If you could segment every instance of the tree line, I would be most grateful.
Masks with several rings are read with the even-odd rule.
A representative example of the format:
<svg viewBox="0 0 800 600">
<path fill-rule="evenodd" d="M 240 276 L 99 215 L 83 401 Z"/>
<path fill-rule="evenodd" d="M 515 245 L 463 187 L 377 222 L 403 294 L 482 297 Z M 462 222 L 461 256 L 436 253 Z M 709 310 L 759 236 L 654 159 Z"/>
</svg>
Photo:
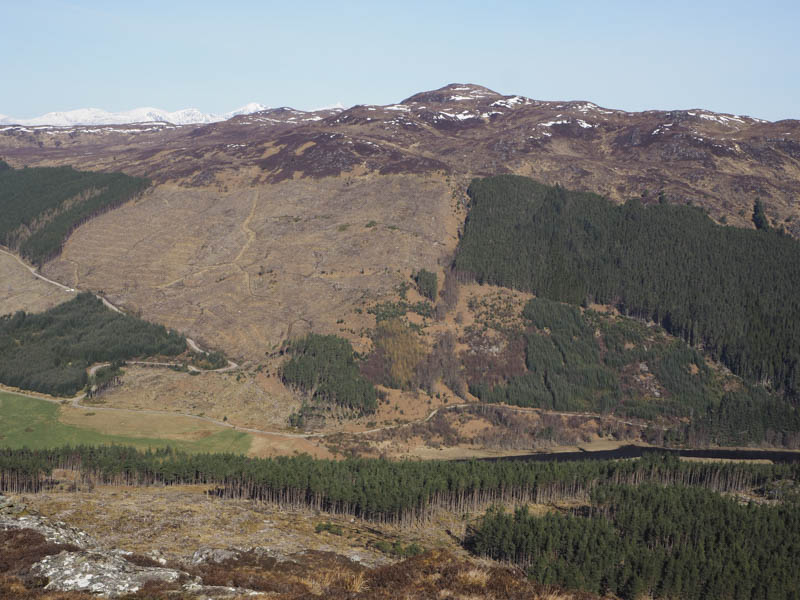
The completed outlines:
<svg viewBox="0 0 800 600">
<path fill-rule="evenodd" d="M 715 225 L 700 208 L 663 204 L 644 205 L 638 198 L 617 207 L 598 195 L 544 185 L 523 177 L 500 176 L 473 181 L 470 187 L 471 207 L 455 261 L 456 268 L 484 282 L 530 291 L 539 296 L 575 304 L 602 303 L 616 306 L 625 314 L 657 322 L 670 333 L 700 347 L 740 376 L 797 398 L 800 381 L 800 243 L 773 230 L 749 230 Z"/>
<path fill-rule="evenodd" d="M 0 380 L 3 384 L 58 396 L 72 396 L 87 385 L 87 368 L 93 364 L 101 362 L 119 362 L 127 359 L 160 355 L 175 356 L 186 351 L 186 341 L 183 336 L 162 326 L 109 310 L 101 301 L 89 292 L 85 292 L 42 313 L 30 314 L 20 311 L 12 315 L 0 316 Z"/>
<path fill-rule="evenodd" d="M 120 173 L 106 173 L 78 171 L 70 167 L 44 167 L 13 169 L 6 164 L 6 168 L 0 170 L 0 243 L 18 251 L 23 256 L 39 266 L 60 253 L 63 244 L 75 228 L 99 214 L 123 204 L 142 192 L 150 185 L 149 180 Z"/>
<path fill-rule="evenodd" d="M 341 461 L 314 459 L 306 455 L 260 459 L 231 454 L 187 454 L 169 448 L 147 451 L 121 446 L 79 446 L 44 450 L 0 449 L 0 490 L 36 492 L 46 488 L 53 469 L 74 469 L 90 482 L 114 485 L 152 485 L 201 484 L 214 486 L 220 496 L 268 502 L 284 507 L 307 508 L 379 521 L 412 522 L 427 519 L 437 508 L 462 513 L 485 509 L 491 503 L 544 503 L 565 499 L 584 498 L 601 483 L 636 485 L 649 482 L 665 485 L 680 484 L 706 488 L 722 492 L 750 490 L 783 480 L 799 480 L 800 463 L 775 464 L 711 463 L 684 462 L 673 456 L 653 453 L 635 461 L 592 460 L 567 462 L 503 461 L 408 461 L 396 462 L 379 459 L 349 459 Z"/>
<path fill-rule="evenodd" d="M 520 507 L 511 515 L 500 508 L 490 509 L 469 535 L 466 545 L 476 554 L 513 562 L 526 568 L 531 577 L 542 583 L 582 589 L 604 596 L 610 594 L 633 600 L 643 597 L 707 600 L 711 599 L 764 600 L 775 598 L 800 598 L 800 504 L 786 503 L 771 505 L 745 504 L 706 489 L 646 483 L 636 487 L 604 484 L 592 490 L 590 505 L 565 514 L 551 512 L 542 516 L 531 515 L 526 507 Z"/>
</svg>

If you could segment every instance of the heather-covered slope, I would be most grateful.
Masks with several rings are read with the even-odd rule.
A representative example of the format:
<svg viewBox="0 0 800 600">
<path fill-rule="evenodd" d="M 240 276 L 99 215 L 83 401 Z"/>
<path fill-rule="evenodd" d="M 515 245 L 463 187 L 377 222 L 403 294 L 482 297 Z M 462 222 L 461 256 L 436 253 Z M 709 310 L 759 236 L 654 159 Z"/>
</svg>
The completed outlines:
<svg viewBox="0 0 800 600">
<path fill-rule="evenodd" d="M 798 209 L 794 201 L 800 191 L 800 121 L 792 120 L 774 122 L 696 109 L 633 113 L 600 107 L 587 101 L 542 101 L 516 96 L 505 96 L 477 85 L 453 84 L 434 91 L 416 94 L 398 104 L 385 106 L 358 105 L 345 110 L 306 112 L 284 108 L 272 109 L 208 125 L 176 127 L 153 124 L 65 128 L 8 126 L 0 129 L 0 154 L 16 164 L 67 164 L 96 169 L 117 168 L 161 182 L 171 181 L 193 186 L 225 186 L 230 171 L 246 171 L 249 182 L 273 182 L 296 177 L 316 178 L 346 174 L 450 173 L 462 182 L 473 176 L 508 172 L 532 176 L 546 183 L 559 183 L 574 189 L 594 191 L 620 202 L 632 196 L 665 194 L 670 202 L 702 204 L 716 218 L 747 226 L 749 209 L 756 196 L 762 198 L 772 219 L 798 234 Z"/>
</svg>

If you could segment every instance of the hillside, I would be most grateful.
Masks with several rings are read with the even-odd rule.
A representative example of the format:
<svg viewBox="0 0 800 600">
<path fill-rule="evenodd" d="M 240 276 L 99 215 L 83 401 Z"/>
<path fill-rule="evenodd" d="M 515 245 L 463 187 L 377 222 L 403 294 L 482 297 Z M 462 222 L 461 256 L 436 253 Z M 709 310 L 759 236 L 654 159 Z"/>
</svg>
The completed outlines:
<svg viewBox="0 0 800 600">
<path fill-rule="evenodd" d="M 547 298 L 585 306 L 592 303 L 612 304 L 628 315 L 657 322 L 671 333 L 705 350 L 737 374 L 768 385 L 790 396 L 797 395 L 800 337 L 797 321 L 800 273 L 800 243 L 773 231 L 751 231 L 716 225 L 698 209 L 659 204 L 647 206 L 637 199 L 616 208 L 601 197 L 541 185 L 531 180 L 517 177 L 496 177 L 473 182 L 470 191 L 472 206 L 455 265 L 459 270 L 473 274 L 479 281 L 522 289 Z"/>
<path fill-rule="evenodd" d="M 548 102 L 500 94 L 476 85 L 452 84 L 393 104 L 313 111 L 270 109 L 207 124 L 138 123 L 95 126 L 0 126 L 0 382 L 0 574 L 0 596 L 35 600 L 239 598 L 488 599 L 796 598 L 800 568 L 800 408 L 799 403 L 800 121 L 769 122 L 699 109 L 629 113 L 582 102 Z"/>
<path fill-rule="evenodd" d="M 69 167 L 49 168 L 14 169 L 0 160 L 0 206 L 4 209 L 0 213 L 0 243 L 19 252 L 21 256 L 39 265 L 56 256 L 69 235 L 82 223 L 129 200 L 142 193 L 150 184 L 146 179 L 127 176 L 121 173 L 97 173 L 89 171 L 77 171 Z"/>
<path fill-rule="evenodd" d="M 749 303 L 739 303 L 737 317 L 751 331 L 755 325 L 744 319 L 758 290 L 740 283 L 754 269 L 772 285 L 795 281 L 793 262 L 784 251 L 798 234 L 794 197 L 800 192 L 798 121 L 774 123 L 699 110 L 641 113 L 608 110 L 587 102 L 547 102 L 502 95 L 476 85 L 458 85 L 416 94 L 395 105 L 304 112 L 281 107 L 197 127 L 147 123 L 115 126 L 5 127 L 0 131 L 0 154 L 21 174 L 21 166 L 121 171 L 154 184 L 134 200 L 97 215 L 73 230 L 57 257 L 42 264 L 42 275 L 68 288 L 98 292 L 122 310 L 195 338 L 204 347 L 222 350 L 243 367 L 234 373 L 204 375 L 202 385 L 183 373 L 127 368 L 122 385 L 103 396 L 109 409 L 167 410 L 249 429 L 258 437 L 250 451 L 256 455 L 300 449 L 326 456 L 332 452 L 428 455 L 454 448 L 455 455 L 609 441 L 796 444 L 795 408 L 787 410 L 783 394 L 795 387 L 791 334 L 793 298 L 777 292 L 762 297 L 767 324 L 743 346 L 740 330 L 731 331 L 718 326 L 733 306 L 704 293 L 703 312 L 717 329 L 677 319 L 676 306 L 620 306 L 616 290 L 587 281 L 569 288 L 566 295 L 503 278 L 482 280 L 525 290 L 463 285 L 449 270 L 462 238 L 468 244 L 482 203 L 466 193 L 474 175 L 514 173 L 602 195 L 623 206 L 607 214 L 628 214 L 638 198 L 645 214 L 666 215 L 638 238 L 645 248 L 654 230 L 668 238 L 686 220 L 668 215 L 709 215 L 692 231 L 709 244 L 708 232 L 724 231 L 729 246 L 745 255 L 756 246 L 760 257 L 777 250 L 780 276 L 740 257 L 720 272 L 721 263 L 703 262 L 689 271 L 726 273 L 723 299 L 747 290 Z M 566 380 L 586 369 L 603 380 L 578 404 L 549 391 L 551 401 L 522 403 L 519 412 L 471 412 L 453 405 L 497 400 L 518 377 L 531 379 L 525 353 L 543 332 L 523 315 L 530 290 L 554 299 L 583 303 L 600 316 L 582 315 L 608 330 L 596 339 L 597 347 L 561 373 Z M 336 408 L 309 405 L 314 386 L 298 386 L 285 378 L 286 344 L 307 334 L 339 335 L 350 343 L 362 374 L 377 388 L 378 406 L 359 415 Z M 4 291 L 15 308 L 49 306 L 54 300 L 36 287 Z M 343 438 L 290 438 L 274 430 L 302 422 Z M 731 436 L 734 412 L 740 419 L 775 399 L 778 404 L 760 419 L 746 419 L 745 436 Z M 756 200 L 765 208 L 766 225 L 789 236 L 747 231 Z M 639 267 L 670 274 L 669 246 Z M 657 320 L 667 332 L 627 325 L 622 316 Z M 441 296 L 415 282 L 416 273 L 435 275 Z M 20 265 L 5 260 L 6 280 L 23 282 Z M 720 407 L 732 406 L 722 400 L 745 390 L 723 419 Z M 575 421 L 554 412 L 594 411 Z M 601 206 L 600 196 L 586 196 L 588 204 Z M 499 227 L 512 231 L 515 217 Z"/>
<path fill-rule="evenodd" d="M 593 191 L 619 201 L 644 193 L 655 196 L 662 191 L 673 202 L 705 205 L 716 220 L 724 216 L 732 223 L 746 225 L 748 216 L 738 215 L 741 208 L 749 209 L 755 196 L 762 197 L 772 218 L 781 223 L 792 217 L 786 226 L 797 234 L 798 161 L 800 157 L 800 121 L 788 120 L 773 123 L 751 118 L 696 109 L 633 113 L 604 108 L 587 101 L 543 101 L 504 95 L 472 84 L 452 84 L 438 90 L 416 94 L 399 103 L 386 106 L 357 105 L 348 109 L 306 112 L 285 108 L 271 109 L 209 125 L 177 127 L 157 125 L 61 128 L 5 126 L 0 133 L 0 153 L 15 164 L 70 164 L 99 170 L 112 162 L 126 173 L 145 176 L 159 183 L 176 182 L 196 187 L 224 187 L 229 173 L 247 171 L 247 183 L 274 182 L 299 177 L 319 178 L 349 174 L 449 173 L 459 180 L 507 172 L 528 175 L 549 184 L 558 182 L 573 189 Z"/>
<path fill-rule="evenodd" d="M 465 215 L 463 194 L 472 176 L 514 172 L 579 190 L 590 190 L 620 201 L 636 196 L 704 206 L 714 220 L 750 228 L 754 198 L 761 198 L 772 223 L 798 235 L 794 198 L 800 193 L 798 121 L 774 123 L 701 111 L 625 113 L 582 102 L 546 102 L 499 94 L 474 85 L 453 85 L 387 106 L 358 106 L 342 111 L 305 112 L 278 108 L 203 126 L 138 126 L 59 128 L 4 128 L 0 137 L 0 154 L 14 165 L 72 164 L 77 168 L 112 169 L 152 179 L 157 185 L 140 201 L 98 218 L 74 233 L 61 259 L 47 265 L 45 273 L 66 284 L 105 290 L 113 301 L 200 339 L 212 340 L 234 355 L 255 360 L 286 337 L 309 330 L 336 334 L 335 321 L 343 317 L 359 328 L 354 310 L 386 295 L 415 268 L 435 270 L 448 262 Z"/>
</svg>

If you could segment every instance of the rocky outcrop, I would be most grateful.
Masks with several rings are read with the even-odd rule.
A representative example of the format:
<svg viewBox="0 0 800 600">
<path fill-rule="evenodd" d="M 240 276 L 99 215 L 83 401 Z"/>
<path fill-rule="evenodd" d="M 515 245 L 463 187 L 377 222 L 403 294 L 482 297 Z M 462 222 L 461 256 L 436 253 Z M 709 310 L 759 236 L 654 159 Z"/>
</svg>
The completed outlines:
<svg viewBox="0 0 800 600">
<path fill-rule="evenodd" d="M 21 516 L 13 516 L 0 514 L 0 530 L 27 529 L 38 532 L 49 542 L 62 545 L 72 545 L 84 549 L 97 548 L 97 542 L 89 535 L 83 531 L 59 521 L 52 521 L 43 517 L 31 515 Z"/>
<path fill-rule="evenodd" d="M 20 514 L 25 511 L 25 507 L 23 504 L 15 502 L 10 498 L 1 494 L 0 495 L 0 516 L 11 516 Z"/>
<path fill-rule="evenodd" d="M 180 569 L 166 567 L 166 560 L 157 549 L 141 557 L 125 550 L 102 548 L 95 539 L 83 531 L 59 521 L 53 521 L 41 516 L 27 514 L 29 508 L 23 503 L 0 495 L 0 531 L 18 532 L 10 541 L 14 560 L 7 556 L 6 574 L 19 577 L 48 591 L 92 593 L 102 598 L 115 598 L 140 591 L 149 582 L 171 589 L 185 597 L 216 599 L 239 598 L 256 595 L 255 591 L 243 588 L 204 585 L 200 578 Z M 185 568 L 209 564 L 216 564 L 239 559 L 245 551 L 236 549 L 200 548 L 191 558 Z M 18 546 L 22 544 L 34 545 L 24 550 Z"/>
<path fill-rule="evenodd" d="M 168 568 L 136 565 L 126 559 L 124 553 L 116 552 L 104 553 L 93 551 L 83 551 L 71 552 L 66 551 L 45 558 L 31 567 L 28 577 L 43 583 L 46 591 L 69 591 L 88 592 L 106 598 L 116 598 L 124 595 L 138 592 L 149 582 L 159 583 L 197 598 L 212 598 L 216 599 L 237 598 L 258 595 L 255 591 L 241 588 L 203 585 L 200 579 L 180 570 Z M 232 558 L 236 553 L 229 553 Z M 221 559 L 222 555 L 214 555 Z"/>
<path fill-rule="evenodd" d="M 182 591 L 203 600 L 207 599 L 224 600 L 231 598 L 245 598 L 251 596 L 259 596 L 261 592 L 239 588 L 220 586 L 206 586 L 195 582 L 191 582 L 183 585 Z"/>
<path fill-rule="evenodd" d="M 31 567 L 29 575 L 46 581 L 45 590 L 66 591 L 81 591 L 99 594 L 112 598 L 138 591 L 149 581 L 156 581 L 168 583 L 175 583 L 188 575 L 180 571 L 161 567 L 141 567 L 129 562 L 121 556 L 89 551 L 65 552 L 45 558 Z"/>
<path fill-rule="evenodd" d="M 193 555 L 190 561 L 191 565 L 217 564 L 231 560 L 235 560 L 241 557 L 242 551 L 235 549 L 225 549 L 204 547 L 197 550 Z"/>
</svg>

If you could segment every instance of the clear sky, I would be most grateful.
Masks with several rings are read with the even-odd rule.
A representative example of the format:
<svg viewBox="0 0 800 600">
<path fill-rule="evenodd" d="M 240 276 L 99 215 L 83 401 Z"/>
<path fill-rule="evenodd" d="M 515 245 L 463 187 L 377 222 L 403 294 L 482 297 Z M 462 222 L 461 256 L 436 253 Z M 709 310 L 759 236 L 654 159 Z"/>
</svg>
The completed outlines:
<svg viewBox="0 0 800 600">
<path fill-rule="evenodd" d="M 542 100 L 589 100 L 608 107 L 630 110 L 701 108 L 771 119 L 800 118 L 800 0 L 745 2 L 734 0 L 616 1 L 611 0 L 451 2 L 405 0 L 356 2 L 272 1 L 0 0 L 0 113 L 26 119 L 49 111 L 93 107 L 116 111 L 148 105 L 168 110 L 195 107 L 206 112 L 226 112 L 249 102 L 306 109 L 333 104 L 385 104 L 453 82 L 479 83 L 504 94 L 519 94 Z"/>
</svg>

